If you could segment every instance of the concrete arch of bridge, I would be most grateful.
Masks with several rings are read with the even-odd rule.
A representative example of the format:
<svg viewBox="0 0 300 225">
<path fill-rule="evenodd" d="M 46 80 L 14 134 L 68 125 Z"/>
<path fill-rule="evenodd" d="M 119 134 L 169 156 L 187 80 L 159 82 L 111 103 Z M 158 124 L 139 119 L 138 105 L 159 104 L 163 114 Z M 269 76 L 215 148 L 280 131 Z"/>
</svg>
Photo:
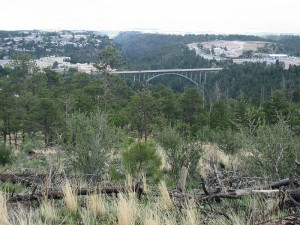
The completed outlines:
<svg viewBox="0 0 300 225">
<path fill-rule="evenodd" d="M 198 83 L 185 75 L 177 73 L 161 73 L 163 74 L 158 74 L 146 80 L 146 82 L 148 82 L 158 77 L 166 75 L 175 75 L 185 78 L 194 83 L 197 87 L 199 86 Z"/>
</svg>

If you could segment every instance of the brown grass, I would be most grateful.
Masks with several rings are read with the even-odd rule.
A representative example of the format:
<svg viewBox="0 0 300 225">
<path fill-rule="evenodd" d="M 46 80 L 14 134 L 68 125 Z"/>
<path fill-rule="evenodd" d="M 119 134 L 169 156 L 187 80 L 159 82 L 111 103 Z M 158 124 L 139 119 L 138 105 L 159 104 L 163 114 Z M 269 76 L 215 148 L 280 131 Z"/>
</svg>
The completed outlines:
<svg viewBox="0 0 300 225">
<path fill-rule="evenodd" d="M 169 210 L 172 208 L 173 208 L 173 203 L 172 199 L 171 199 L 167 189 L 166 185 L 164 181 L 161 181 L 159 185 L 160 195 L 160 200 L 161 204 L 164 209 Z"/>
<path fill-rule="evenodd" d="M 53 202 L 47 201 L 49 200 L 44 200 L 42 203 L 41 208 L 41 212 L 44 217 L 45 217 L 46 221 L 56 221 L 54 220 L 58 219 L 58 215 L 54 205 Z"/>
<path fill-rule="evenodd" d="M 157 154 L 160 156 L 161 160 L 160 170 L 165 171 L 167 171 L 171 170 L 171 166 L 169 162 L 168 163 L 168 158 L 163 148 L 159 146 L 157 148 Z"/>
<path fill-rule="evenodd" d="M 106 212 L 106 209 L 104 200 L 102 195 L 100 194 L 96 194 L 94 195 L 90 195 L 87 200 L 87 209 L 92 215 L 97 216 L 104 216 Z"/>
<path fill-rule="evenodd" d="M 222 151 L 215 145 L 210 144 L 208 145 L 204 145 L 204 153 L 200 160 L 199 161 L 198 168 L 199 166 L 199 171 L 200 175 L 204 178 L 206 178 L 208 174 L 209 173 L 213 170 L 213 166 L 214 164 L 217 165 L 222 164 L 227 168 L 231 166 L 232 166 L 232 159 L 230 159 L 228 155 L 227 155 Z"/>
<path fill-rule="evenodd" d="M 142 186 L 145 193 L 149 190 L 147 190 L 148 186 L 147 188 L 147 182 L 146 175 L 144 174 L 142 174 Z"/>
<path fill-rule="evenodd" d="M 46 223 L 39 222 L 37 221 L 38 215 L 37 217 L 38 213 L 37 212 L 30 209 L 29 211 L 26 209 L 22 208 L 18 208 L 17 213 L 13 220 L 12 224 L 17 225 L 33 225 L 38 224 L 36 225 L 45 224 L 51 224 L 51 223 L 44 222 Z"/>
<path fill-rule="evenodd" d="M 0 224 L 3 225 L 10 225 L 8 212 L 6 202 L 6 198 L 4 193 L 2 192 L 0 192 Z"/>
<path fill-rule="evenodd" d="M 75 190 L 73 190 L 71 186 L 69 181 L 67 179 L 62 187 L 62 189 L 64 196 L 64 201 L 68 210 L 73 213 L 77 212 L 78 208 L 77 196 Z"/>
<path fill-rule="evenodd" d="M 145 212 L 145 216 L 144 225 L 162 225 L 160 218 L 157 212 L 155 212 L 152 210 L 148 210 Z"/>
<path fill-rule="evenodd" d="M 82 224 L 85 225 L 91 225 L 91 221 L 93 217 L 92 214 L 91 216 L 89 210 L 85 209 L 83 209 L 80 214 L 82 220 Z"/>
<path fill-rule="evenodd" d="M 131 190 L 131 188 L 132 188 L 134 184 L 132 176 L 129 174 L 126 175 L 126 180 L 125 184 L 128 189 Z"/>
<path fill-rule="evenodd" d="M 133 193 L 130 193 L 128 197 L 122 194 L 119 194 L 118 196 L 119 200 L 117 204 L 117 212 L 118 224 L 121 225 L 135 225 L 138 213 L 137 202 L 135 196 L 133 196 Z"/>
<path fill-rule="evenodd" d="M 196 225 L 200 224 L 200 218 L 199 211 L 198 213 L 196 209 L 196 205 L 194 201 L 195 200 L 189 200 L 191 201 L 187 202 L 185 212 L 185 216 L 183 217 L 182 224 Z"/>
</svg>

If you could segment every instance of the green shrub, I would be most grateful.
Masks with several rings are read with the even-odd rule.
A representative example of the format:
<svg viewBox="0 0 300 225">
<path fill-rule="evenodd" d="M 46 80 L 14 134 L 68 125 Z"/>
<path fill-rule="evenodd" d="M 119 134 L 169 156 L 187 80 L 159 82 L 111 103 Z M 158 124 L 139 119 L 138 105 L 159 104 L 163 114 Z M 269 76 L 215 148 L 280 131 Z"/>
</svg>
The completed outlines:
<svg viewBox="0 0 300 225">
<path fill-rule="evenodd" d="M 192 140 L 187 140 L 183 139 L 179 133 L 175 129 L 168 127 L 158 134 L 157 134 L 156 138 L 159 143 L 162 147 L 167 157 L 168 162 L 171 166 L 171 174 L 174 179 L 178 180 L 180 172 L 183 166 L 188 167 L 189 169 L 189 177 L 191 180 L 197 177 L 198 173 L 197 168 L 198 162 L 200 158 L 203 151 L 201 143 L 197 143 L 197 141 Z"/>
<path fill-rule="evenodd" d="M 222 132 L 218 133 L 216 142 L 221 150 L 228 154 L 233 154 L 237 152 L 241 147 L 238 140 L 236 139 L 236 135 L 231 129 L 227 129 Z"/>
<path fill-rule="evenodd" d="M 257 175 L 262 176 L 276 177 L 277 179 L 284 178 L 288 177 L 291 173 L 296 172 L 293 166 L 295 159 L 300 157 L 299 151 L 300 143 L 297 137 L 293 133 L 287 123 L 280 118 L 278 123 L 274 125 L 262 125 L 258 127 L 255 133 L 251 133 L 248 131 L 241 131 L 239 139 L 242 144 L 244 151 L 247 151 L 243 154 L 244 156 L 244 161 L 246 166 L 252 173 Z"/>
<path fill-rule="evenodd" d="M 3 165 L 4 166 L 12 163 L 13 161 L 13 153 L 11 149 L 7 147 L 3 144 L 0 144 L 0 165 Z"/>
<path fill-rule="evenodd" d="M 236 137 L 236 133 L 231 129 L 219 130 L 214 130 L 208 127 L 203 127 L 203 129 L 198 132 L 198 138 L 202 141 L 207 142 L 216 143 L 221 150 L 228 154 L 233 154 L 237 152 L 241 147 L 239 141 Z"/>
<path fill-rule="evenodd" d="M 71 161 L 73 165 L 74 170 L 81 172 L 85 174 L 100 174 L 108 169 L 108 156 L 114 147 L 118 144 L 120 136 L 118 131 L 113 127 L 109 124 L 107 115 L 98 110 L 95 112 L 90 114 L 80 113 L 75 113 L 71 115 L 68 119 L 67 123 L 68 133 L 68 140 L 65 146 L 68 152 L 71 156 Z"/>
<path fill-rule="evenodd" d="M 183 149 L 184 141 L 180 134 L 174 129 L 170 127 L 167 127 L 161 132 L 156 135 L 156 139 L 160 145 L 164 150 L 165 153 L 167 157 L 168 163 L 170 163 L 172 176 L 176 179 L 179 174 L 179 172 L 185 160 L 185 155 L 183 151 L 182 152 Z"/>
<path fill-rule="evenodd" d="M 138 176 L 145 173 L 147 178 L 151 178 L 155 182 L 159 180 L 161 175 L 160 167 L 161 163 L 161 159 L 157 153 L 156 150 L 154 143 L 150 142 L 143 142 L 139 141 L 130 145 L 127 149 L 122 152 L 123 165 L 126 172 L 137 178 Z"/>
</svg>

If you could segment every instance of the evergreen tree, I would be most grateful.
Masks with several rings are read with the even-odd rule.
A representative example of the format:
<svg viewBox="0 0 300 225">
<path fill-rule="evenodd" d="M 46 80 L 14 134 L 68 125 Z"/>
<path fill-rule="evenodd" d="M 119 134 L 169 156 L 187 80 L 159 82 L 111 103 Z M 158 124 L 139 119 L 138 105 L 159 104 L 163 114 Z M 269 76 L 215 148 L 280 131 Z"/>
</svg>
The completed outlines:
<svg viewBox="0 0 300 225">
<path fill-rule="evenodd" d="M 225 101 L 221 99 L 214 101 L 210 114 L 210 128 L 216 130 L 225 130 L 229 128 L 229 115 L 227 105 Z"/>
<path fill-rule="evenodd" d="M 131 120 L 130 119 L 132 129 L 134 129 L 138 131 L 140 138 L 144 138 L 146 142 L 151 131 L 154 125 L 156 117 L 159 113 L 157 110 L 158 110 L 158 106 L 155 99 L 152 95 L 149 89 L 143 88 L 142 90 L 138 92 L 133 96 L 132 97 L 130 102 L 129 103 L 129 112 Z"/>
<path fill-rule="evenodd" d="M 198 89 L 194 87 L 195 88 L 190 88 L 185 91 L 182 95 L 179 101 L 180 101 L 180 115 L 183 122 L 188 125 L 189 129 L 192 133 L 190 134 L 195 135 L 200 128 L 208 124 L 208 114 L 204 107 L 204 102 L 203 97 L 199 90 Z"/>
</svg>

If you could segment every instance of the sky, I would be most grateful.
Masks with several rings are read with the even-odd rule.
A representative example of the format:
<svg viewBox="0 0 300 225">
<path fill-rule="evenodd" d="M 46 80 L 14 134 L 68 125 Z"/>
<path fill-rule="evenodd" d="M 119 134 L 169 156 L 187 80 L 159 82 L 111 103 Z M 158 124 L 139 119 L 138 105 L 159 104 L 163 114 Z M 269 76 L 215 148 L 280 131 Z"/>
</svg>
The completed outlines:
<svg viewBox="0 0 300 225">
<path fill-rule="evenodd" d="M 74 30 L 105 30 L 114 31 L 141 30 L 154 32 L 175 33 L 243 33 L 247 34 L 252 33 L 293 33 L 300 34 L 300 0 L 190 0 L 83 0 L 0 0 L 1 5 L 0 10 L 0 30 L 30 30 L 34 29 L 49 30 L 59 30 L 63 29 Z"/>
</svg>

